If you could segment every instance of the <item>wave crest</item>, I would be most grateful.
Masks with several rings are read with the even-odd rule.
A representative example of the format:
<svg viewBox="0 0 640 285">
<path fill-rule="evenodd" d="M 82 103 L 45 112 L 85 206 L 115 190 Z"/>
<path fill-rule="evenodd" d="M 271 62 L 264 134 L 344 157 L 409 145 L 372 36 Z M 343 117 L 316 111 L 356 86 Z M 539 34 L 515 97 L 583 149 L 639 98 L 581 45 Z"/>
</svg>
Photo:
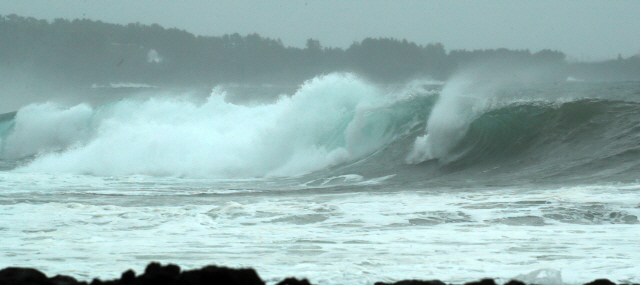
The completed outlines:
<svg viewBox="0 0 640 285">
<path fill-rule="evenodd" d="M 331 74 L 308 81 L 292 96 L 283 96 L 274 104 L 251 106 L 234 105 L 225 101 L 225 90 L 215 89 L 204 104 L 198 104 L 183 98 L 152 98 L 145 100 L 122 100 L 94 108 L 84 104 L 66 109 L 48 103 L 28 106 L 17 112 L 14 130 L 5 138 L 3 158 L 14 158 L 37 154 L 37 158 L 17 171 L 85 173 L 100 175 L 121 175 L 136 174 L 231 178 L 299 175 L 358 158 L 374 151 L 391 139 L 384 131 L 389 121 L 371 116 L 371 112 L 385 103 L 381 98 L 379 89 L 350 74 Z"/>
</svg>

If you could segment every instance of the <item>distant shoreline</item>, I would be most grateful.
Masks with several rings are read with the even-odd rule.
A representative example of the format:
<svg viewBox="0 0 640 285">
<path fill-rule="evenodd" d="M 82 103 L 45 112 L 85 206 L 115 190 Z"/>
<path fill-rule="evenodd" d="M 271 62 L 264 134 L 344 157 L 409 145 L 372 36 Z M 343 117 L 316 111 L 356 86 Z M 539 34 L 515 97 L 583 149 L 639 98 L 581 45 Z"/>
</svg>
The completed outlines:
<svg viewBox="0 0 640 285">
<path fill-rule="evenodd" d="M 254 34 L 243 36 L 236 33 L 219 36 L 197 36 L 184 30 L 166 29 L 157 24 L 147 25 L 132 23 L 126 25 L 112 24 L 87 19 L 75 20 L 57 19 L 49 21 L 12 15 L 0 15 L 0 38 L 7 40 L 0 51 L 0 76 L 7 78 L 0 81 L 0 85 L 27 78 L 67 85 L 88 86 L 106 86 L 115 82 L 142 82 L 149 86 L 177 86 L 211 84 L 297 84 L 320 75 L 336 72 L 351 72 L 377 83 L 402 83 L 418 78 L 427 78 L 444 81 L 466 69 L 489 65 L 497 72 L 508 72 L 513 69 L 544 70 L 538 74 L 546 80 L 559 81 L 570 77 L 582 80 L 640 80 L 640 54 L 599 62 L 573 62 L 561 51 L 546 49 L 535 51 L 500 48 L 494 49 L 446 49 L 442 42 L 420 45 L 405 39 L 385 38 L 366 38 L 346 48 L 325 47 L 317 40 L 309 38 L 305 48 L 285 46 L 280 39 L 273 39 Z"/>
</svg>

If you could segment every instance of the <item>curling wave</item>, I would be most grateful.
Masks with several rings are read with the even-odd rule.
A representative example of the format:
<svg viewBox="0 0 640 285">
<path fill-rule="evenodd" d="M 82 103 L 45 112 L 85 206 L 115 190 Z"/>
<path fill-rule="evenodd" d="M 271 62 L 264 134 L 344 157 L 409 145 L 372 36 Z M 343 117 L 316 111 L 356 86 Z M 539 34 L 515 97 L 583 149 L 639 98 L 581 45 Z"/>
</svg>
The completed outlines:
<svg viewBox="0 0 640 285">
<path fill-rule="evenodd" d="M 596 97 L 581 89 L 576 91 L 570 86 L 541 86 L 527 89 L 520 86 L 506 88 L 466 81 L 451 81 L 435 87 L 423 82 L 392 88 L 373 85 L 350 74 L 332 74 L 307 81 L 291 96 L 282 96 L 276 103 L 252 106 L 237 105 L 225 101 L 226 91 L 216 87 L 205 103 L 197 103 L 181 97 L 119 100 L 95 107 L 84 104 L 66 108 L 51 103 L 33 104 L 11 113 L 0 116 L 0 162 L 17 161 L 14 171 L 33 172 L 58 172 L 103 175 L 147 175 L 224 178 L 287 177 L 309 174 L 322 177 L 345 177 L 351 175 L 371 177 L 393 177 L 407 182 L 448 184 L 472 180 L 487 184 L 515 181 L 524 182 L 583 180 L 635 181 L 640 165 L 640 103 L 615 97 L 616 88 L 600 88 L 612 94 L 601 93 Z"/>
</svg>

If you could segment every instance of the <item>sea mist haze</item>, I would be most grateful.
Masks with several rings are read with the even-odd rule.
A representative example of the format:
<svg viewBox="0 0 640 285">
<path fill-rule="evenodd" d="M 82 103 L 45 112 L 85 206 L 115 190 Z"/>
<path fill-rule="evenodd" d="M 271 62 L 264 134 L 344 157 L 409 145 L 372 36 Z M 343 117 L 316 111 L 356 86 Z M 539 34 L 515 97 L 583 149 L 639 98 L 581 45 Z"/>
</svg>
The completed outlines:
<svg viewBox="0 0 640 285">
<path fill-rule="evenodd" d="M 640 217 L 640 57 L 634 56 L 601 62 L 568 63 L 563 52 L 548 50 L 445 50 L 442 44 L 421 45 L 397 39 L 366 39 L 345 49 L 323 47 L 311 38 L 305 48 L 285 47 L 280 41 L 256 36 L 195 37 L 184 31 L 137 24 L 124 26 L 84 20 L 36 21 L 15 16 L 2 17 L 3 36 L 28 34 L 7 47 L 0 70 L 6 77 L 0 78 L 0 266 L 34 267 L 50 275 L 67 274 L 82 280 L 118 278 L 128 268 L 141 272 L 148 262 L 175 263 L 186 269 L 212 264 L 253 268 L 271 285 L 288 276 L 307 278 L 314 284 L 360 284 L 407 279 L 438 279 L 455 284 L 489 277 L 504 283 L 512 278 L 535 284 L 579 284 L 603 277 L 616 282 L 639 283 Z M 37 30 L 59 32 L 55 37 L 49 33 L 35 34 Z"/>
</svg>

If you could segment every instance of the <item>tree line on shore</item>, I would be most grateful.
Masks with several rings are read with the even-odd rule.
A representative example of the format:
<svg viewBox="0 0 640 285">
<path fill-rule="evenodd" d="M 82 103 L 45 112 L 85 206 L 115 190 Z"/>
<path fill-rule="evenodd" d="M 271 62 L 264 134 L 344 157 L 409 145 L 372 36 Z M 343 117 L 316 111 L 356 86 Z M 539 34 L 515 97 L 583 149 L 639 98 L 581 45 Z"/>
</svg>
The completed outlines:
<svg viewBox="0 0 640 285">
<path fill-rule="evenodd" d="M 111 82 L 138 82 L 156 85 L 177 84 L 207 84 L 230 83 L 252 84 L 269 83 L 298 83 L 318 75 L 333 72 L 354 72 L 379 83 L 395 83 L 422 77 L 445 80 L 463 68 L 479 62 L 497 61 L 514 66 L 554 66 L 554 72 L 548 76 L 554 80 L 562 80 L 570 76 L 586 79 L 615 80 L 640 80 L 640 56 L 597 62 L 567 63 L 565 54 L 559 51 L 543 50 L 533 53 L 528 50 L 491 49 L 477 50 L 446 50 L 440 42 L 421 45 L 409 41 L 390 38 L 367 38 L 346 48 L 323 47 L 319 41 L 314 39 L 307 40 L 305 48 L 287 47 L 280 40 L 263 37 L 257 34 L 242 36 L 236 33 L 220 36 L 196 36 L 183 30 L 162 28 L 159 24 L 147 25 L 136 23 L 122 25 L 84 19 L 69 20 L 59 19 L 49 21 L 12 15 L 0 16 L 0 68 L 8 72 L 25 72 L 46 78 L 82 84 L 107 84 Z"/>
</svg>

